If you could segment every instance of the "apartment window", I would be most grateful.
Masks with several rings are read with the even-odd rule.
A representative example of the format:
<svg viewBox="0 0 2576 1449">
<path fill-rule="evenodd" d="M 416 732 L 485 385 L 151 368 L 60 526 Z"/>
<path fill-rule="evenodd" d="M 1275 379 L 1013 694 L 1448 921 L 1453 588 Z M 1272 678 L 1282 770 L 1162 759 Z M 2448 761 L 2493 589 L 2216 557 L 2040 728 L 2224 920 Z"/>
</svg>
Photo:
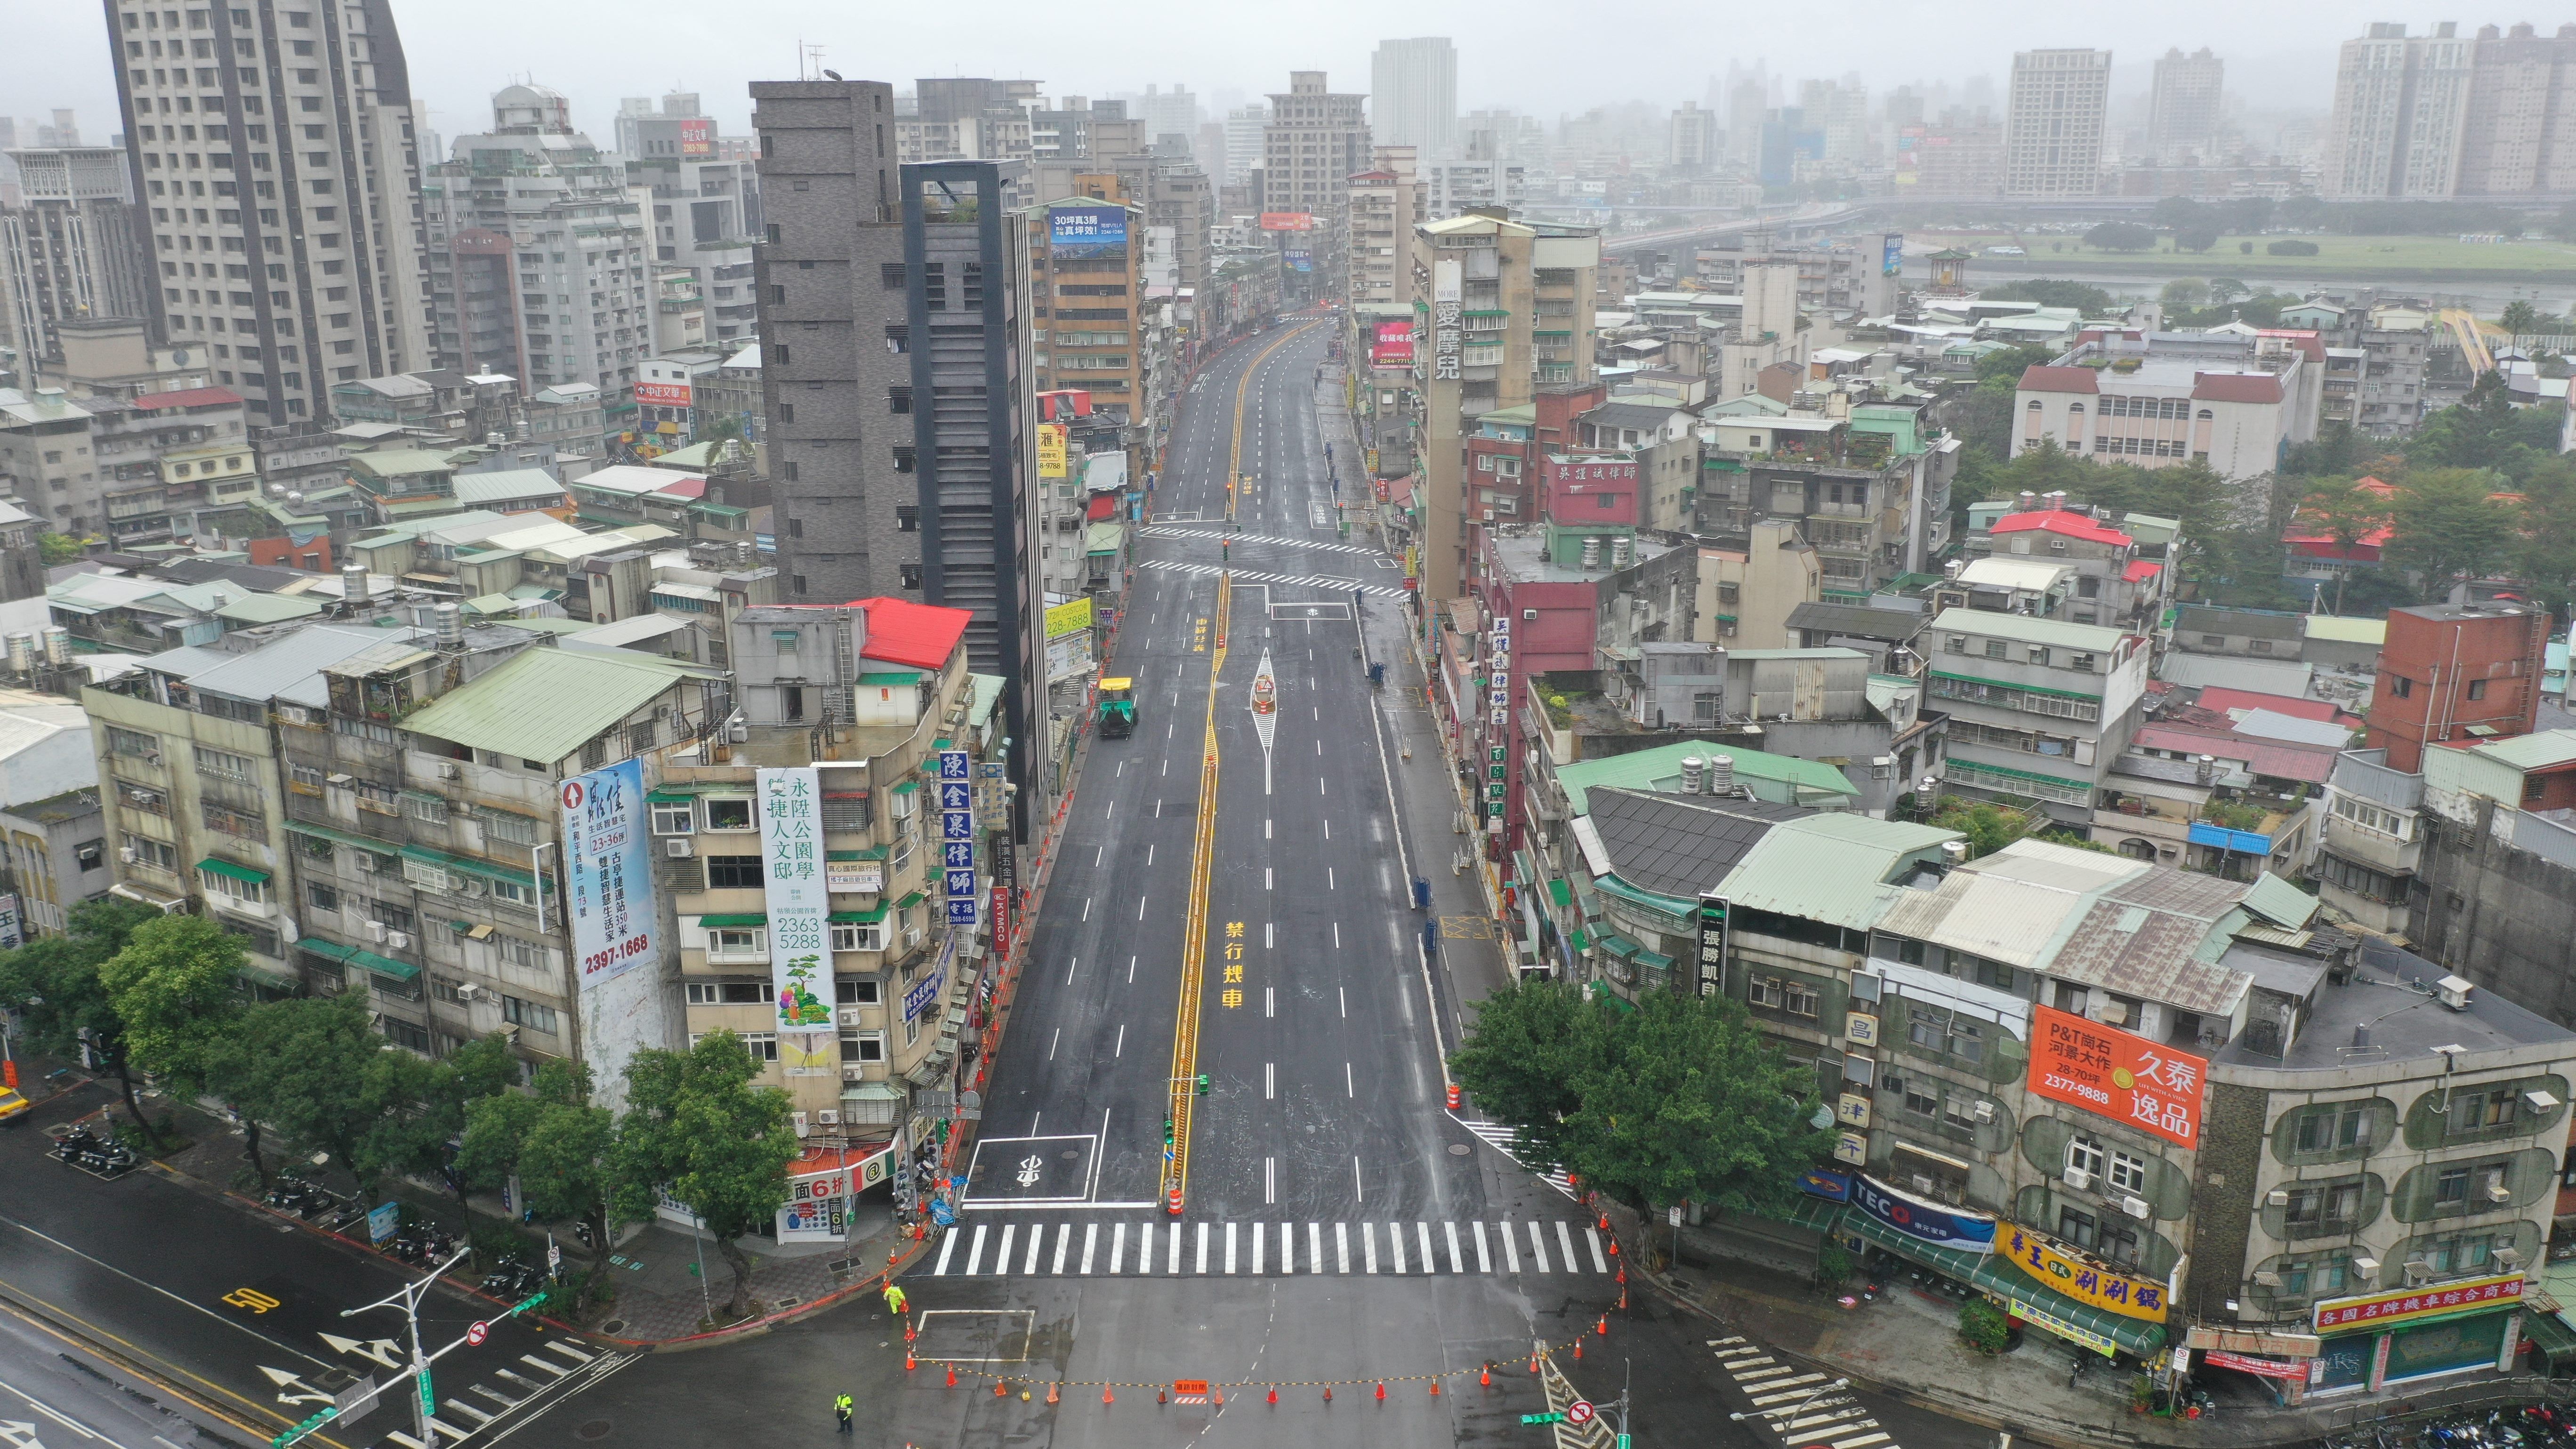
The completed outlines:
<svg viewBox="0 0 2576 1449">
<path fill-rule="evenodd" d="M 2483 679 L 2472 679 L 2467 686 L 2467 697 L 2472 700 L 2483 700 L 2486 696 L 2488 680 Z"/>
<path fill-rule="evenodd" d="M 2279 1296 L 2301 1298 L 2336 1295 L 2345 1292 L 2350 1282 L 2350 1260 L 2348 1254 L 2338 1253 L 2327 1257 L 2297 1259 L 2283 1264 L 2279 1271 L 2282 1281 Z"/>
<path fill-rule="evenodd" d="M 2107 1179 L 2113 1189 L 2130 1193 L 2138 1193 L 2144 1190 L 2147 1179 L 2147 1167 L 2144 1160 L 2127 1152 L 2114 1150 L 2109 1155 Z"/>
<path fill-rule="evenodd" d="M 883 951 L 886 947 L 886 933 L 882 921 L 873 923 L 841 923 L 830 926 L 831 949 L 835 951 Z"/>
<path fill-rule="evenodd" d="M 2506 1087 L 2484 1091 L 2453 1093 L 2448 1118 L 2448 1131 L 2454 1134 L 2479 1132 L 2511 1123 L 2515 1107 L 2515 1089 Z"/>
<path fill-rule="evenodd" d="M 756 957 L 765 955 L 765 931 L 758 928 L 717 928 L 709 930 L 707 953 L 709 957 Z"/>
<path fill-rule="evenodd" d="M 919 564 L 899 564 L 899 586 L 908 590 L 919 590 L 922 586 L 922 570 Z"/>
<path fill-rule="evenodd" d="M 2105 1171 L 2106 1153 L 2098 1141 L 2090 1137 L 2079 1135 L 2069 1140 L 2066 1166 L 2071 1171 L 2080 1172 L 2097 1179 L 2103 1176 Z"/>
<path fill-rule="evenodd" d="M 409 791 L 402 793 L 401 802 L 404 813 L 414 820 L 432 824 L 446 824 L 449 818 L 448 802 L 442 797 Z"/>
<path fill-rule="evenodd" d="M 752 1032 L 741 1034 L 742 1044 L 753 1061 L 763 1063 L 776 1062 L 778 1058 L 777 1034 L 773 1032 Z"/>
<path fill-rule="evenodd" d="M 839 978 L 835 983 L 837 1005 L 881 1005 L 882 994 L 879 982 L 872 978 Z"/>
<path fill-rule="evenodd" d="M 707 889 L 760 889 L 764 884 L 761 856 L 756 855 L 712 856 L 705 859 Z"/>
<path fill-rule="evenodd" d="M 912 389 L 908 386 L 888 386 L 887 393 L 888 403 L 890 412 L 896 414 L 909 414 L 912 410 Z"/>
<path fill-rule="evenodd" d="M 2461 1164 L 2442 1169 L 2437 1175 L 2435 1186 L 2435 1206 L 2447 1210 L 2463 1210 L 2468 1202 L 2471 1169 L 2469 1165 Z"/>
<path fill-rule="evenodd" d="M 246 783 L 252 781 L 256 774 L 256 763 L 251 757 L 213 749 L 200 745 L 192 748 L 196 772 L 202 776 L 220 780 Z"/>
<path fill-rule="evenodd" d="M 1945 1125 L 1973 1132 L 1980 1124 L 1976 1110 L 1979 1100 L 1974 1094 L 1961 1090 L 1954 1090 L 1943 1093 L 1941 1117 Z"/>
<path fill-rule="evenodd" d="M 176 871 L 177 857 L 174 847 L 167 843 L 131 833 L 125 833 L 120 836 L 120 850 L 131 857 L 133 863 L 168 871 Z"/>
<path fill-rule="evenodd" d="M 506 994 L 501 994 L 502 1012 L 505 1021 L 529 1031 L 550 1035 L 557 1033 L 556 1012 L 551 1007 Z"/>
<path fill-rule="evenodd" d="M 881 289 L 888 291 L 902 291 L 906 285 L 906 269 L 903 263 L 880 263 L 881 279 Z"/>
<path fill-rule="evenodd" d="M 207 828 L 226 834 L 247 839 L 264 839 L 265 832 L 263 820 L 257 812 L 232 809 L 209 802 L 201 802 L 201 818 Z"/>
<path fill-rule="evenodd" d="M 652 802 L 650 830 L 656 835 L 688 835 L 694 833 L 694 807 L 690 801 Z"/>
<path fill-rule="evenodd" d="M 1905 1082 L 1902 1091 L 1904 1105 L 1908 1111 L 1926 1117 L 1937 1115 L 1939 1107 L 1938 1082 L 1928 1083 L 1918 1079 Z"/>
<path fill-rule="evenodd" d="M 531 817 L 479 805 L 474 808 L 474 816 L 482 827 L 488 842 L 497 842 L 522 846 L 532 846 L 537 843 L 539 834 L 537 821 Z"/>
<path fill-rule="evenodd" d="M 2466 1272 L 2489 1264 L 2497 1241 L 2492 1233 L 2471 1235 L 2455 1235 L 2433 1240 L 2425 1246 L 2419 1254 L 2436 1273 Z"/>
<path fill-rule="evenodd" d="M 2350 1227 L 2357 1215 L 2361 1197 L 2361 1186 L 2357 1182 L 2290 1188 L 2284 1221 L 2291 1229 L 2309 1232 L 2339 1231 Z"/>
<path fill-rule="evenodd" d="M 107 732 L 111 753 L 122 756 L 157 758 L 160 750 L 160 742 L 157 736 L 109 725 Z"/>
<path fill-rule="evenodd" d="M 915 472 L 917 467 L 917 452 L 914 446 L 895 446 L 890 450 L 895 471 L 899 474 L 910 474 Z M 908 514 L 912 515 L 902 531 L 916 531 L 918 526 L 918 509 L 898 509 L 899 515 Z"/>
<path fill-rule="evenodd" d="M 2302 1153 L 2327 1152 L 2369 1147 L 2369 1111 L 2361 1103 L 2308 1109 L 2300 1115 L 2293 1132 L 2295 1150 Z"/>
<path fill-rule="evenodd" d="M 885 1058 L 885 1037 L 883 1032 L 842 1033 L 841 1040 L 841 1055 L 844 1063 L 870 1064 L 883 1062 Z"/>
<path fill-rule="evenodd" d="M 705 815 L 705 828 L 710 831 L 747 831 L 754 828 L 752 799 L 747 798 L 713 798 L 704 801 Z"/>
<path fill-rule="evenodd" d="M 2411 697 L 2413 681 L 2408 677 L 2391 674 L 2387 676 L 2389 692 L 2392 697 L 2403 698 Z"/>
<path fill-rule="evenodd" d="M 1985 654 L 1987 658 L 2000 660 L 2007 656 L 2007 646 L 2005 642 L 2000 640 L 1987 640 L 1985 644 Z"/>
</svg>

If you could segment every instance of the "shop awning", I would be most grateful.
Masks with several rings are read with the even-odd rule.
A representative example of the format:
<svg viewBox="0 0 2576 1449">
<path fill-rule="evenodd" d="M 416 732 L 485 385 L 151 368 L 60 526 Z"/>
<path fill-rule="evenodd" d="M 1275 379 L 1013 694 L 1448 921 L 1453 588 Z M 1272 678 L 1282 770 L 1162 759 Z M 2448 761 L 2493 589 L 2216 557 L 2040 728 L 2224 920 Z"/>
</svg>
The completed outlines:
<svg viewBox="0 0 2576 1449">
<path fill-rule="evenodd" d="M 1936 1269 L 1949 1277 L 2108 1340 L 2139 1356 L 2151 1356 L 2167 1342 L 2164 1325 L 2110 1313 L 2046 1288 L 1995 1254 L 1979 1253 L 1931 1244 L 1859 1212 L 1843 1216 L 1842 1226 L 1903 1257 Z"/>
<path fill-rule="evenodd" d="M 1577 926 L 1570 929 L 1567 935 L 1570 944 L 1575 951 L 1588 950 L 1592 943 L 1584 927 Z"/>
<path fill-rule="evenodd" d="M 922 902 L 925 898 L 924 893 L 914 890 L 903 897 L 895 903 L 895 909 L 902 910 L 908 910 Z"/>
<path fill-rule="evenodd" d="M 363 950 L 353 950 L 347 959 L 348 963 L 362 967 L 372 973 L 408 982 L 422 974 L 418 965 L 379 955 Z"/>
<path fill-rule="evenodd" d="M 404 845 L 398 853 L 405 858 L 448 871 L 460 872 L 522 886 L 531 885 L 534 872 L 495 862 L 439 851 L 416 845 Z"/>
<path fill-rule="evenodd" d="M 766 923 L 766 913 L 732 913 L 728 914 L 708 914 L 699 916 L 699 924 L 705 928 L 732 927 L 763 927 Z"/>
<path fill-rule="evenodd" d="M 1608 954 L 1623 961 L 1633 958 L 1641 948 L 1639 944 L 1615 933 L 1606 933 L 1598 938 L 1597 944 Z"/>
<path fill-rule="evenodd" d="M 836 911 L 829 914 L 828 921 L 833 924 L 872 924 L 882 921 L 889 909 L 881 905 L 873 909 L 850 911 Z"/>
<path fill-rule="evenodd" d="M 256 885 L 265 885 L 271 878 L 271 873 L 217 858 L 209 857 L 199 861 L 196 866 L 198 870 Z"/>
<path fill-rule="evenodd" d="M 1640 949 L 1633 957 L 1633 964 L 1640 967 L 1658 970 L 1669 970 L 1674 964 L 1674 958 L 1664 954 Z"/>
<path fill-rule="evenodd" d="M 2576 1328 L 2571 1328 L 2559 1314 L 2535 1312 L 2526 1314 L 2522 1331 L 2553 1365 L 2564 1363 L 2576 1358 Z"/>
<path fill-rule="evenodd" d="M 1554 905 L 1561 909 L 1571 907 L 1573 900 L 1571 886 L 1561 878 L 1550 877 L 1546 883 L 1549 896 Z"/>
</svg>

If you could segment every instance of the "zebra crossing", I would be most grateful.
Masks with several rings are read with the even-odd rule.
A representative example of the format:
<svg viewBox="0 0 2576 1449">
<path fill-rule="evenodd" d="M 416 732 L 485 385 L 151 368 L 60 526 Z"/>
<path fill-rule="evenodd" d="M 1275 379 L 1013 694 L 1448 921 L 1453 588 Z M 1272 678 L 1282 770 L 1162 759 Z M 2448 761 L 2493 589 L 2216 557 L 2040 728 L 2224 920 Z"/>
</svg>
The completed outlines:
<svg viewBox="0 0 2576 1449">
<path fill-rule="evenodd" d="M 1404 591 L 1396 588 L 1362 584 L 1356 579 L 1347 577 L 1279 574 L 1226 568 L 1220 565 L 1169 560 L 1147 559 L 1139 561 L 1139 567 L 1174 571 L 1213 578 L 1230 572 L 1237 583 L 1307 586 L 1346 594 L 1355 589 L 1366 595 L 1380 598 L 1401 599 Z"/>
<path fill-rule="evenodd" d="M 1597 1228 L 1561 1220 L 1507 1219 L 1494 1221 L 1228 1222 L 978 1223 L 950 1228 L 929 1270 L 930 1276 L 1102 1276 L 1495 1275 L 1604 1275 L 1615 1271 L 1614 1257 Z"/>
<path fill-rule="evenodd" d="M 1845 1382 L 1780 1361 L 1738 1335 L 1706 1341 L 1720 1363 L 1751 1402 L 1750 1420 L 1759 1420 L 1788 1449 L 1899 1449 L 1892 1436 L 1882 1430 L 1868 1410 L 1847 1395 Z"/>
<path fill-rule="evenodd" d="M 595 1373 L 613 1372 L 636 1355 L 604 1354 L 558 1338 L 548 1338 L 541 1347 L 557 1356 L 553 1360 L 533 1352 L 521 1355 L 512 1366 L 493 1370 L 490 1381 L 475 1383 L 462 1391 L 462 1396 L 447 1397 L 425 1422 L 431 1438 L 426 1442 L 407 1431 L 388 1430 L 372 1449 L 446 1449 L 447 1445 L 464 1440 L 529 1399 L 545 1393 L 561 1381 L 587 1371 Z"/>
<path fill-rule="evenodd" d="M 1539 1177 L 1568 1198 L 1573 1199 L 1576 1195 L 1569 1176 L 1560 1168 L 1537 1165 L 1524 1161 L 1518 1153 L 1515 1130 L 1505 1124 L 1458 1118 L 1453 1115 L 1453 1120 L 1517 1165 Z"/>
<path fill-rule="evenodd" d="M 1380 556 L 1382 551 L 1369 546 L 1239 533 L 1229 534 L 1220 529 L 1174 527 L 1163 525 L 1150 525 L 1139 530 L 1140 535 L 1147 538 L 1215 541 L 1230 537 L 1235 545 L 1260 544 L 1362 556 Z"/>
</svg>

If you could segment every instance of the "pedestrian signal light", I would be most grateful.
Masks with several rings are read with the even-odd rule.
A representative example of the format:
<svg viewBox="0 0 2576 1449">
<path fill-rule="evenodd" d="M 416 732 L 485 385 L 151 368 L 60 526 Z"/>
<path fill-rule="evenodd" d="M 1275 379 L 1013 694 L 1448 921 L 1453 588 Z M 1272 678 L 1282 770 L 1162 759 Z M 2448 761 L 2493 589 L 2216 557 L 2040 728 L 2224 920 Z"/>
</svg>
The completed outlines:
<svg viewBox="0 0 2576 1449">
<path fill-rule="evenodd" d="M 1210 1077 L 1203 1073 L 1196 1076 L 1196 1094 L 1201 1095 L 1207 1095 L 1210 1089 Z"/>
</svg>

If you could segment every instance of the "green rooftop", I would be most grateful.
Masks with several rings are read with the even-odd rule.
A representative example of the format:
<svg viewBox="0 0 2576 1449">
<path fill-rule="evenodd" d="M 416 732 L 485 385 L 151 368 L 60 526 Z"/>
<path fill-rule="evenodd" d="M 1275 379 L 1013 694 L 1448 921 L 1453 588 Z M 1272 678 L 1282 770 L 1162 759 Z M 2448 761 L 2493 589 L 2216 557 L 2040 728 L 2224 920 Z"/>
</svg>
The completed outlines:
<svg viewBox="0 0 2576 1449">
<path fill-rule="evenodd" d="M 1682 759 L 1723 754 L 1732 759 L 1735 778 L 1764 800 L 1832 809 L 1845 807 L 1861 793 L 1839 769 L 1822 763 L 1702 741 L 1690 741 L 1559 767 L 1556 773 L 1574 815 L 1588 814 L 1587 793 L 1591 788 L 1614 787 L 1669 793 L 1679 792 Z"/>
<path fill-rule="evenodd" d="M 412 732 L 511 757 L 549 762 L 565 759 L 687 677 L 680 667 L 635 652 L 575 651 L 541 647 L 525 650 L 490 672 L 424 706 L 402 722 Z"/>
</svg>

